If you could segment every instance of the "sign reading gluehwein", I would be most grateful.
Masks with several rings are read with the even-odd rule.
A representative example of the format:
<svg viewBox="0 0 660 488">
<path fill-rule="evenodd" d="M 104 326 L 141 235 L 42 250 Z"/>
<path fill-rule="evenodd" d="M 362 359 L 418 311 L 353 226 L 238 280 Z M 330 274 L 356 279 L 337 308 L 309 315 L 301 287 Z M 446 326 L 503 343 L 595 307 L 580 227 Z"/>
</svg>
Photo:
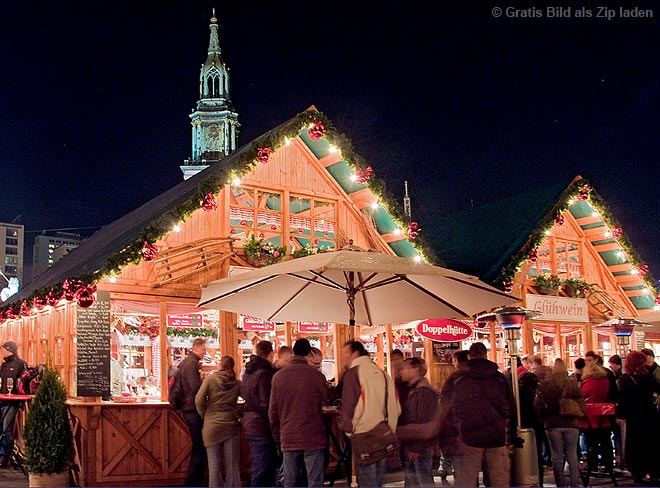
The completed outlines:
<svg viewBox="0 0 660 488">
<path fill-rule="evenodd" d="M 469 337 L 472 335 L 472 329 L 464 323 L 456 320 L 450 319 L 434 318 L 436 319 L 428 319 L 421 322 L 417 325 L 417 332 L 424 337 L 435 341 L 448 342 L 460 341 Z"/>
<path fill-rule="evenodd" d="M 588 322 L 589 320 L 587 301 L 584 299 L 526 294 L 526 308 L 543 313 L 543 315 L 539 320 L 551 320 L 567 322 Z"/>
</svg>

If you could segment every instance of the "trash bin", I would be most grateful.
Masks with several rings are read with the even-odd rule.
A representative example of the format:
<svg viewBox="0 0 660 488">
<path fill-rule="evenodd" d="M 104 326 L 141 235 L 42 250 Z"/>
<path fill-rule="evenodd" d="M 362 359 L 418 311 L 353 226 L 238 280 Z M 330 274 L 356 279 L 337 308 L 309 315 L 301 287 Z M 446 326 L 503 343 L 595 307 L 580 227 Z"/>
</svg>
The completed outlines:
<svg viewBox="0 0 660 488">
<path fill-rule="evenodd" d="M 512 459 L 512 485 L 519 487 L 537 487 L 540 485 L 539 476 L 539 471 L 535 433 L 533 429 L 529 428 L 519 428 L 517 431 L 517 441 L 514 448 Z"/>
</svg>

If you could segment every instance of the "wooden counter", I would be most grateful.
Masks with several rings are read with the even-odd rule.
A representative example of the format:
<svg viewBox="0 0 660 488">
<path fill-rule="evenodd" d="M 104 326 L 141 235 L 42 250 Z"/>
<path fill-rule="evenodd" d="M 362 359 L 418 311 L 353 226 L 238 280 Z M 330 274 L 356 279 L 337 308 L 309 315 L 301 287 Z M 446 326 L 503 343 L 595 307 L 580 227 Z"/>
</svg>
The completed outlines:
<svg viewBox="0 0 660 488">
<path fill-rule="evenodd" d="M 125 403 L 99 402 L 85 402 L 70 399 L 67 403 L 71 416 L 75 445 L 75 461 L 80 469 L 76 480 L 79 486 L 173 486 L 182 484 L 187 473 L 191 444 L 187 427 L 183 419 L 176 414 L 167 402 Z"/>
</svg>

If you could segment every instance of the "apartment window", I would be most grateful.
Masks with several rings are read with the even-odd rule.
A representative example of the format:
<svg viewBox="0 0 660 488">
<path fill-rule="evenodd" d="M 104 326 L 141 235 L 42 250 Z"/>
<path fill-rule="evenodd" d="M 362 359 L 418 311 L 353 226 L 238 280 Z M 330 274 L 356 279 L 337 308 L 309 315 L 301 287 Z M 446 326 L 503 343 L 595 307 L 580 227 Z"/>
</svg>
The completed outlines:
<svg viewBox="0 0 660 488">
<path fill-rule="evenodd" d="M 7 237 L 6 240 L 6 245 L 13 246 L 18 246 L 18 239 L 11 237 Z"/>
<path fill-rule="evenodd" d="M 18 269 L 17 266 L 12 266 L 6 265 L 5 268 L 5 273 L 14 275 L 18 273 Z"/>
<path fill-rule="evenodd" d="M 6 236 L 11 237 L 18 237 L 18 230 L 16 229 L 11 229 L 7 228 L 6 232 Z"/>
<path fill-rule="evenodd" d="M 16 248 L 8 247 L 6 248 L 5 249 L 5 254 L 10 255 L 18 255 L 18 249 Z"/>
<path fill-rule="evenodd" d="M 5 264 L 13 265 L 17 265 L 18 263 L 18 258 L 15 256 L 5 256 Z"/>
</svg>

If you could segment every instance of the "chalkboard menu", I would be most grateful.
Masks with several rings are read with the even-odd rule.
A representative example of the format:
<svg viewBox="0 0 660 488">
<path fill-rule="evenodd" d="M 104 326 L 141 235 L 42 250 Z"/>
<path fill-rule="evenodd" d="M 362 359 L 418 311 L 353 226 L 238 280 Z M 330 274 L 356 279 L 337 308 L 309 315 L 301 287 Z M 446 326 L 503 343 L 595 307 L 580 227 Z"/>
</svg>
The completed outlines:
<svg viewBox="0 0 660 488">
<path fill-rule="evenodd" d="M 108 292 L 99 291 L 95 302 L 90 308 L 82 308 L 77 305 L 77 321 L 76 325 L 77 339 L 77 396 L 97 396 L 106 397 L 110 396 L 110 301 Z"/>
<path fill-rule="evenodd" d="M 645 333 L 640 331 L 635 331 L 635 343 L 631 349 L 639 351 L 645 347 Z"/>
</svg>

